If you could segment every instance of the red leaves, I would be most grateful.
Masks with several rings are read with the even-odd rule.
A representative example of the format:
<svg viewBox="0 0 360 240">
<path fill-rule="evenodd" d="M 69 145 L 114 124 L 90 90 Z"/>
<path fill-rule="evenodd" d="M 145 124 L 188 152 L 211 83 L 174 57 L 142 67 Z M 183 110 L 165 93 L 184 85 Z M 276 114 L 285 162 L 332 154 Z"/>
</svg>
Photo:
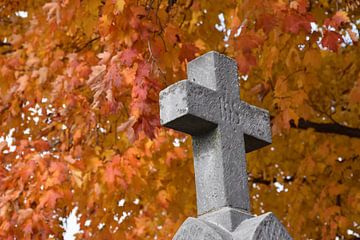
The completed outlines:
<svg viewBox="0 0 360 240">
<path fill-rule="evenodd" d="M 128 185 L 132 184 L 132 179 L 137 173 L 137 169 L 139 165 L 139 161 L 133 157 L 136 157 L 132 155 L 131 150 L 130 150 L 122 156 L 118 155 L 113 156 L 111 161 L 107 163 L 105 169 L 103 177 L 105 182 L 110 189 L 112 189 L 114 185 L 120 185 L 123 189 L 127 189 Z"/>
<path fill-rule="evenodd" d="M 158 96 L 157 94 L 159 87 L 158 83 L 153 80 L 150 76 L 151 70 L 151 64 L 144 62 L 139 64 L 135 77 L 135 81 L 133 82 L 132 91 L 131 115 L 137 118 L 137 122 L 134 124 L 134 128 L 136 136 L 143 131 L 146 135 L 150 137 L 154 137 L 154 131 L 155 127 L 159 125 L 158 116 L 158 112 L 153 110 L 156 110 Z M 156 94 L 156 96 L 153 95 Z"/>
<path fill-rule="evenodd" d="M 351 22 L 346 12 L 339 10 L 341 11 L 337 11 L 333 17 L 329 18 L 328 18 L 324 21 L 324 25 L 334 27 L 335 29 L 339 29 L 343 24 Z"/>
<path fill-rule="evenodd" d="M 37 140 L 33 142 L 33 145 L 36 150 L 37 151 L 42 152 L 40 151 L 45 151 L 49 150 L 50 146 L 48 142 L 43 140 Z"/>
<path fill-rule="evenodd" d="M 332 31 L 324 30 L 323 39 L 322 37 L 321 43 L 322 45 L 332 51 L 337 52 L 340 47 L 340 45 L 343 41 L 343 40 L 342 36 L 338 33 L 334 31 Z"/>
<path fill-rule="evenodd" d="M 244 32 L 240 35 L 238 40 L 236 42 L 236 47 L 239 52 L 237 57 L 236 57 L 238 64 L 239 69 L 241 73 L 246 74 L 249 72 L 251 67 L 255 66 L 257 62 L 256 58 L 253 53 L 253 52 L 256 48 L 260 47 L 263 42 L 264 42 L 264 38 L 260 35 L 253 31 L 245 29 L 243 29 Z"/>
<path fill-rule="evenodd" d="M 275 26 L 277 26 L 279 21 L 277 17 L 274 15 L 265 13 L 261 15 L 260 15 L 258 19 L 255 24 L 257 30 L 258 29 L 263 29 L 266 34 L 267 34 L 272 30 L 273 30 Z"/>
<path fill-rule="evenodd" d="M 305 14 L 306 13 L 308 8 L 309 8 L 309 1 L 307 0 L 295 0 L 290 3 L 290 8 L 295 10 L 302 14 Z"/>
<path fill-rule="evenodd" d="M 126 49 L 120 53 L 120 57 L 119 59 L 121 63 L 129 67 L 130 66 L 131 66 L 138 55 L 137 51 L 134 49 Z"/>
<path fill-rule="evenodd" d="M 127 136 L 129 141 L 132 143 L 135 141 L 135 133 L 133 127 L 136 122 L 136 118 L 132 116 L 128 119 L 128 120 L 117 127 L 117 131 L 119 132 L 126 131 Z"/>
<path fill-rule="evenodd" d="M 297 34 L 301 31 L 303 31 L 307 33 L 310 33 L 311 31 L 311 27 L 310 22 L 314 21 L 313 20 L 313 18 L 309 15 L 304 16 L 304 15 L 299 14 L 291 12 L 291 13 L 288 14 L 284 19 L 283 25 L 286 32 L 287 31 L 296 34 Z"/>
<path fill-rule="evenodd" d="M 199 50 L 194 44 L 190 43 L 186 43 L 182 45 L 179 56 L 179 60 L 183 62 L 184 61 L 192 61 L 190 60 L 194 59 L 196 53 L 200 51 Z"/>
</svg>

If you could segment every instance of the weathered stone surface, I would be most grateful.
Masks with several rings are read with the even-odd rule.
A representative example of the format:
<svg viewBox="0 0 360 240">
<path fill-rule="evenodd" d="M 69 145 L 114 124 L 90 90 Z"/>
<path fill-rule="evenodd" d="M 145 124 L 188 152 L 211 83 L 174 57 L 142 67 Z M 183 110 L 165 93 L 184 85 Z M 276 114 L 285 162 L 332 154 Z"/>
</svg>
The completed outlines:
<svg viewBox="0 0 360 240">
<path fill-rule="evenodd" d="M 245 153 L 259 148 L 271 143 L 270 117 L 267 111 L 240 101 L 236 62 L 225 56 L 215 52 L 210 52 L 188 63 L 188 72 L 189 80 L 183 80 L 167 88 L 160 93 L 160 116 L 161 124 L 179 131 L 185 132 L 193 136 L 194 161 L 196 181 L 198 215 L 227 206 L 249 211 L 250 207 L 246 166 Z"/>
<path fill-rule="evenodd" d="M 290 240 L 292 239 L 287 231 L 275 216 L 271 212 L 243 221 L 235 231 L 232 237 L 237 240 Z"/>
<path fill-rule="evenodd" d="M 208 223 L 198 219 L 189 217 L 185 222 L 184 222 L 177 232 L 173 239 L 174 240 L 228 240 L 232 240 L 232 237 L 230 233 L 227 233 L 223 230 L 215 226 L 213 226 Z"/>
<path fill-rule="evenodd" d="M 291 239 L 283 226 L 271 213 L 255 217 L 250 214 L 250 205 L 245 154 L 271 143 L 271 133 L 269 113 L 265 110 L 250 105 L 240 100 L 239 95 L 238 79 L 236 62 L 225 56 L 215 52 L 210 52 L 188 63 L 188 80 L 184 80 L 170 86 L 160 92 L 160 118 L 161 124 L 167 127 L 190 134 L 193 138 L 194 162 L 197 200 L 198 218 L 188 218 L 180 228 L 173 239 L 178 240 L 220 240 Z"/>
<path fill-rule="evenodd" d="M 233 231 L 228 231 L 220 226 L 211 222 L 206 221 L 200 217 L 199 219 L 193 218 L 188 218 L 179 229 L 173 239 L 174 240 L 244 240 L 290 240 L 292 239 L 287 231 L 272 213 L 267 213 L 257 217 L 253 217 L 242 220 L 242 223 Z"/>
<path fill-rule="evenodd" d="M 224 207 L 219 210 L 211 212 L 208 213 L 200 216 L 198 218 L 207 222 L 212 223 L 227 230 L 227 231 L 232 232 L 245 220 L 253 217 L 252 215 L 246 212 L 240 211 L 240 210 L 228 207 Z"/>
</svg>

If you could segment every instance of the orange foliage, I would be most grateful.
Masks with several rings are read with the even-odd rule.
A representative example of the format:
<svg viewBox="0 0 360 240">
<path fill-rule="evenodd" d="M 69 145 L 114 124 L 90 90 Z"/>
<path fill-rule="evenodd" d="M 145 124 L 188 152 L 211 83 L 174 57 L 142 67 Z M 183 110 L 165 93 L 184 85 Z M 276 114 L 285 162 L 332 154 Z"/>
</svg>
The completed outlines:
<svg viewBox="0 0 360 240">
<path fill-rule="evenodd" d="M 186 77 L 186 64 L 194 58 L 210 50 L 222 52 L 238 61 L 242 99 L 271 111 L 274 139 L 273 145 L 248 155 L 253 212 L 257 214 L 271 210 L 281 219 L 295 239 L 354 239 L 360 223 L 359 152 L 360 102 L 360 51 L 358 47 L 359 9 L 348 1 L 319 1 L 297 0 L 292 1 L 250 0 L 197 1 L 65 0 L 4 0 L 0 14 L 0 239 L 59 239 L 63 235 L 61 221 L 77 206 L 81 232 L 76 235 L 80 239 L 170 239 L 186 217 L 195 215 L 196 211 L 191 145 L 191 138 L 159 126 L 158 94 L 161 89 Z M 225 18 L 221 23 L 220 12 Z"/>
</svg>

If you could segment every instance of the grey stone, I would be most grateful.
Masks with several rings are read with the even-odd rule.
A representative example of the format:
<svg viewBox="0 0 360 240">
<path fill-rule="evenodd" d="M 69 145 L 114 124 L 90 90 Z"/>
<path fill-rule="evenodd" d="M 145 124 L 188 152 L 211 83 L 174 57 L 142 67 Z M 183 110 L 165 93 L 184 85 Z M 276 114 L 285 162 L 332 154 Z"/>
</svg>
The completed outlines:
<svg viewBox="0 0 360 240">
<path fill-rule="evenodd" d="M 200 218 L 188 218 L 179 229 L 173 239 L 174 240 L 292 240 L 292 238 L 284 227 L 272 213 L 268 213 L 255 217 L 253 217 L 243 220 L 241 224 L 233 231 L 228 231 L 218 225 Z"/>
<path fill-rule="evenodd" d="M 215 52 L 210 52 L 188 63 L 188 72 L 189 80 L 180 81 L 161 91 L 160 96 L 160 116 L 161 124 L 167 127 L 193 135 L 193 143 L 198 215 L 227 206 L 249 211 L 250 207 L 246 166 L 245 153 L 263 147 L 271 142 L 270 118 L 267 111 L 240 101 L 237 70 L 236 63 L 230 58 Z"/>
<path fill-rule="evenodd" d="M 224 207 L 219 210 L 207 213 L 208 214 L 200 215 L 198 218 L 207 222 L 212 223 L 227 230 L 228 231 L 232 232 L 237 228 L 239 224 L 245 220 L 253 217 L 252 215 L 247 212 L 246 212 L 236 209 L 228 207 Z"/>
<path fill-rule="evenodd" d="M 201 219 L 192 218 L 190 217 L 184 222 L 175 235 L 173 239 L 174 240 L 227 240 L 231 240 L 233 239 L 230 233 L 229 233 L 224 230 L 205 221 L 199 220 Z"/>
<path fill-rule="evenodd" d="M 250 213 L 250 206 L 245 153 L 258 149 L 271 143 L 271 132 L 269 112 L 248 104 L 240 100 L 239 92 L 237 66 L 235 61 L 217 52 L 210 52 L 195 59 L 188 64 L 188 80 L 179 81 L 160 92 L 160 121 L 162 125 L 192 135 L 193 143 L 195 177 L 198 215 L 198 219 L 190 218 L 182 225 L 174 239 L 238 239 L 233 237 L 239 235 L 231 235 L 239 231 L 238 227 L 244 222 L 254 218 Z M 264 225 L 259 225 L 262 229 Z"/>
<path fill-rule="evenodd" d="M 287 231 L 275 216 L 270 212 L 256 217 L 245 220 L 241 223 L 235 231 L 233 235 L 235 240 L 250 240 L 248 239 L 255 240 L 290 240 L 292 239 Z"/>
</svg>

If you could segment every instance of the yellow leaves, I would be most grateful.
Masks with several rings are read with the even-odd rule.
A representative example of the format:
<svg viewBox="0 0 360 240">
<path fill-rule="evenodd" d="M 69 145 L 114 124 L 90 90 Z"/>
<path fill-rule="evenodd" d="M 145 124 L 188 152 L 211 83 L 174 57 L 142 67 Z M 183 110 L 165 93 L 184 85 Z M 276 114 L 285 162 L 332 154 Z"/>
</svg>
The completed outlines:
<svg viewBox="0 0 360 240">
<path fill-rule="evenodd" d="M 80 188 L 82 187 L 83 181 L 82 171 L 74 169 L 72 169 L 71 172 L 73 181 L 75 182 L 76 186 Z"/>
<path fill-rule="evenodd" d="M 77 129 L 76 129 L 74 133 L 73 138 L 74 145 L 79 144 L 82 134 L 81 133 L 81 128 Z"/>
<path fill-rule="evenodd" d="M 278 48 L 274 46 L 270 46 L 272 47 L 266 48 L 264 50 L 264 55 L 261 59 L 259 64 L 262 66 L 264 73 L 264 79 L 271 79 L 272 77 L 273 71 L 272 67 L 273 68 L 274 63 L 278 62 L 279 52 Z"/>
<path fill-rule="evenodd" d="M 329 6 L 329 1 L 327 0 L 320 0 L 320 3 L 326 8 L 330 7 Z"/>
<path fill-rule="evenodd" d="M 128 139 L 130 142 L 131 143 L 135 141 L 135 133 L 133 127 L 136 121 L 137 121 L 135 117 L 133 116 L 131 116 L 128 120 L 117 127 L 117 131 L 120 132 L 126 131 L 126 132 Z"/>
<path fill-rule="evenodd" d="M 46 67 L 41 67 L 38 72 L 39 76 L 38 81 L 39 79 L 39 84 L 41 85 L 45 83 L 47 79 L 48 73 L 48 68 Z"/>
<path fill-rule="evenodd" d="M 275 97 L 280 97 L 278 98 L 287 97 L 289 94 L 288 86 L 287 82 L 287 79 L 284 77 L 282 76 L 278 78 L 275 85 L 275 92 L 274 90 Z"/>
<path fill-rule="evenodd" d="M 354 86 L 351 91 L 349 95 L 349 102 L 352 104 L 360 103 L 360 73 L 358 79 L 355 83 Z"/>
<path fill-rule="evenodd" d="M 188 29 L 188 33 L 190 34 L 196 30 L 199 26 L 198 23 L 200 22 L 203 15 L 203 12 L 199 10 L 195 10 L 197 11 L 192 11 L 192 13 L 190 14 L 192 14 L 190 22 L 190 27 Z"/>
<path fill-rule="evenodd" d="M 328 189 L 330 196 L 335 196 L 339 195 L 343 193 L 347 190 L 347 187 L 345 185 L 337 183 L 333 183 L 335 184 L 330 185 Z"/>
<path fill-rule="evenodd" d="M 91 156 L 87 159 L 86 164 L 86 166 L 89 171 L 93 172 L 97 172 L 98 168 L 102 166 L 103 165 L 101 160 L 97 157 L 95 156 Z"/>
<path fill-rule="evenodd" d="M 84 0 L 80 2 L 83 7 L 83 10 L 86 10 L 80 13 L 84 16 L 80 19 L 82 20 L 79 25 L 81 25 L 82 28 L 85 34 L 90 37 L 92 36 L 96 27 L 96 25 L 98 21 L 100 6 L 102 5 L 101 1 L 97 0 Z"/>
<path fill-rule="evenodd" d="M 289 51 L 286 58 L 285 62 L 288 69 L 292 70 L 296 70 L 297 69 L 299 64 L 301 63 L 301 59 L 299 54 L 299 50 L 297 48 L 293 47 L 289 50 Z"/>
<path fill-rule="evenodd" d="M 179 29 L 175 26 L 171 24 L 168 24 L 165 30 L 165 37 L 170 47 L 174 47 L 175 44 L 180 40 Z"/>
<path fill-rule="evenodd" d="M 201 51 L 205 51 L 203 50 L 207 49 L 207 46 L 205 42 L 201 39 L 197 39 L 195 42 L 195 47 L 196 47 Z"/>
<path fill-rule="evenodd" d="M 312 49 L 306 51 L 304 56 L 303 63 L 307 68 L 311 68 L 317 70 L 321 67 L 322 60 L 321 58 L 321 54 L 318 50 Z"/>
<path fill-rule="evenodd" d="M 158 194 L 157 196 L 157 200 L 161 207 L 165 208 L 165 209 L 169 207 L 169 197 L 168 193 L 164 190 L 161 190 Z"/>
<path fill-rule="evenodd" d="M 117 14 L 119 12 L 120 14 L 123 10 L 125 5 L 125 0 L 116 0 L 115 3 L 115 9 Z"/>
<path fill-rule="evenodd" d="M 190 137 L 158 127 L 158 91 L 164 87 L 186 77 L 186 63 L 201 52 L 217 49 L 238 59 L 240 70 L 249 75 L 241 94 L 253 96 L 249 102 L 254 104 L 256 94 L 264 107 L 272 111 L 274 135 L 274 144 L 263 150 L 256 152 L 250 164 L 252 173 L 267 180 L 277 179 L 289 191 L 278 194 L 271 185 L 257 184 L 255 193 L 260 195 L 255 201 L 256 213 L 262 208 L 272 210 L 289 225 L 295 239 L 329 237 L 329 230 L 320 231 L 313 227 L 324 225 L 323 213 L 328 210 L 334 214 L 327 216 L 341 233 L 350 228 L 359 205 L 359 196 L 356 184 L 357 159 L 353 153 L 359 149 L 359 141 L 342 137 L 302 129 L 290 130 L 290 122 L 296 123 L 299 117 L 322 123 L 321 118 L 310 106 L 310 100 L 326 108 L 335 101 L 336 111 L 335 119 L 350 126 L 358 126 L 357 114 L 360 92 L 360 83 L 357 78 L 358 66 L 357 36 L 349 28 L 347 12 L 336 12 L 328 20 L 330 24 L 346 30 L 355 43 L 333 54 L 318 49 L 317 43 L 320 33 L 310 33 L 310 22 L 315 20 L 320 27 L 327 16 L 317 2 L 308 9 L 307 0 L 286 1 L 247 1 L 236 9 L 233 1 L 205 2 L 188 0 L 174 4 L 170 12 L 166 12 L 167 1 L 149 1 L 149 5 L 140 4 L 136 1 L 116 0 L 49 1 L 42 10 L 20 1 L 18 8 L 26 5 L 30 17 L 9 25 L 14 31 L 3 30 L 2 42 L 6 38 L 10 45 L 0 51 L 13 51 L 0 56 L 0 118 L 3 128 L 16 128 L 15 141 L 17 148 L 14 153 L 0 154 L 4 167 L 0 172 L 0 237 L 25 238 L 22 229 L 33 239 L 50 234 L 45 225 L 57 236 L 61 235 L 54 213 L 65 216 L 67 207 L 76 202 L 84 219 L 91 219 L 92 223 L 81 238 L 89 238 L 89 231 L 98 239 L 138 239 L 150 238 L 169 239 L 184 218 L 196 214 L 193 165 Z M 128 203 L 120 210 L 133 213 L 111 235 L 109 228 L 117 210 L 116 202 L 124 197 Z M 224 35 L 214 28 L 221 11 L 226 18 L 226 30 L 231 29 L 228 48 L 222 48 Z M 43 114 L 37 127 L 28 117 L 28 107 L 41 104 Z M 341 200 L 341 211 L 331 209 L 336 200 L 338 194 Z M 245 22 L 240 36 L 233 37 L 240 25 Z M 104 229 L 99 231 L 96 224 L 106 222 Z M 14 225 L 17 219 L 24 223 L 15 230 Z M 0 152 L 6 149 L 5 142 L 0 144 Z M 299 44 L 305 44 L 304 50 L 299 50 Z M 22 134 L 29 127 L 31 134 Z M 341 163 L 335 159 L 340 156 L 344 159 Z M 110 112 L 111 106 L 119 111 Z M 333 39 L 328 39 L 327 44 L 333 43 Z M 43 219 L 39 224 L 34 218 Z M 303 215 L 298 218 L 299 208 Z M 159 232 L 156 226 L 163 226 Z M 316 20 L 310 18 L 316 14 Z"/>
<path fill-rule="evenodd" d="M 290 108 L 287 108 L 289 109 L 285 109 L 282 113 L 282 116 L 284 124 L 284 127 L 288 129 L 290 128 L 290 121 L 293 120 L 294 120 L 295 125 L 299 125 L 298 124 L 299 117 L 295 111 Z"/>
</svg>

